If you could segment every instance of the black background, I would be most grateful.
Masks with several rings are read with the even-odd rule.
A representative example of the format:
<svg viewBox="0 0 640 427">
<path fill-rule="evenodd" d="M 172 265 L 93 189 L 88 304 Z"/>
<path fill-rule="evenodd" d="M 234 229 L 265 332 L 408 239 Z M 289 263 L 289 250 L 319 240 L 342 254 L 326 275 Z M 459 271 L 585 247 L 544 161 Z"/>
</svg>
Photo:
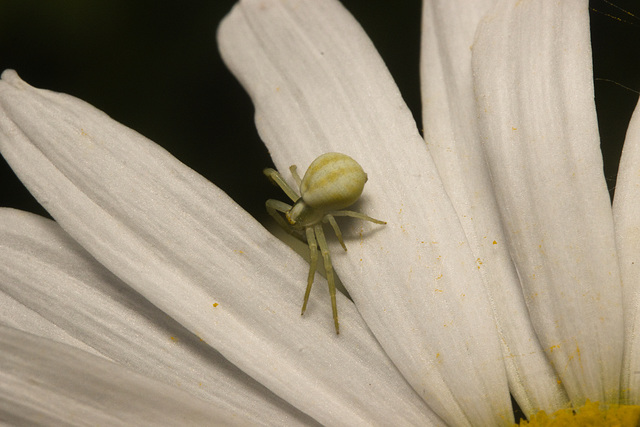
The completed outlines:
<svg viewBox="0 0 640 427">
<path fill-rule="evenodd" d="M 163 146 L 175 156 L 221 188 L 259 220 L 265 219 L 264 202 L 266 198 L 282 198 L 280 191 L 267 182 L 261 171 L 272 164 L 266 149 L 258 137 L 253 121 L 253 108 L 247 95 L 225 67 L 218 54 L 215 37 L 217 25 L 235 2 L 230 0 L 177 2 L 117 0 L 89 1 L 83 0 L 0 0 L 0 70 L 13 68 L 31 85 L 71 94 L 88 102 Z M 591 0 L 591 8 L 596 98 L 607 180 L 610 188 L 614 188 L 618 161 L 628 121 L 637 101 L 640 88 L 640 3 L 634 0 L 618 1 Z M 372 39 L 393 75 L 421 129 L 418 68 L 421 4 L 418 0 L 394 1 L 344 0 L 344 4 L 358 20 Z M 4 160 L 0 160 L 0 205 L 47 215 L 14 175 Z"/>
</svg>

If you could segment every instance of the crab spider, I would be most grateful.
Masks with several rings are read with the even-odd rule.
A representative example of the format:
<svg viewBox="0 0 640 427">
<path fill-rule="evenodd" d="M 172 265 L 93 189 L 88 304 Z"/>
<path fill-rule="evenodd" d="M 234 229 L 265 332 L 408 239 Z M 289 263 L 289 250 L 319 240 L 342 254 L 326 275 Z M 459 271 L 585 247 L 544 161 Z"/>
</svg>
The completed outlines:
<svg viewBox="0 0 640 427">
<path fill-rule="evenodd" d="M 314 278 L 318 259 L 318 245 L 323 258 L 332 305 L 333 317 L 336 331 L 339 335 L 339 326 L 336 301 L 336 291 L 332 265 L 329 251 L 323 230 L 322 223 L 328 222 L 333 229 L 343 249 L 347 251 L 341 232 L 335 219 L 336 216 L 348 216 L 380 224 L 387 223 L 355 211 L 343 210 L 358 201 L 368 177 L 360 165 L 349 156 L 339 153 L 327 153 L 315 158 L 301 180 L 295 165 L 290 166 L 290 171 L 300 190 L 300 196 L 293 188 L 287 184 L 279 172 L 271 168 L 264 169 L 265 175 L 281 188 L 294 203 L 294 206 L 272 199 L 266 200 L 266 210 L 287 232 L 297 237 L 306 236 L 311 258 L 307 284 L 301 314 L 305 312 Z M 284 213 L 285 220 L 279 212 Z"/>
</svg>

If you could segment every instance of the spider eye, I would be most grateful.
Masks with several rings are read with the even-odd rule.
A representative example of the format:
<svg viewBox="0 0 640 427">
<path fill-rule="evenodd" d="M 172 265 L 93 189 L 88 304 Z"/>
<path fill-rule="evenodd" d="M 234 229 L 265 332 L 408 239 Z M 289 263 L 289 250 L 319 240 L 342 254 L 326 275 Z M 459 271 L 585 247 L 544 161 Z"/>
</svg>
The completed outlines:
<svg viewBox="0 0 640 427">
<path fill-rule="evenodd" d="M 318 157 L 312 162 L 304 176 L 300 188 L 302 197 L 308 206 L 326 211 L 338 210 L 346 208 L 356 202 L 362 193 L 367 176 L 360 165 L 353 159 L 345 154 L 337 153 L 327 153 Z"/>
</svg>

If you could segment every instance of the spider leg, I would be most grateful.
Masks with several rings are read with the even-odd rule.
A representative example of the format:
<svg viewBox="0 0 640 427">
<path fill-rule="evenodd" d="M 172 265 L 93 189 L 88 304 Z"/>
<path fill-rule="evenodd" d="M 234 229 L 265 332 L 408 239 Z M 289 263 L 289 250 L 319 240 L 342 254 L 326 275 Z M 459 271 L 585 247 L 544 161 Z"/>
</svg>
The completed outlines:
<svg viewBox="0 0 640 427">
<path fill-rule="evenodd" d="M 344 250 L 344 251 L 348 251 L 342 237 L 342 234 L 336 221 L 335 220 L 334 216 L 332 214 L 328 214 L 324 216 L 323 222 L 329 222 L 335 233 L 338 239 Z"/>
<path fill-rule="evenodd" d="M 301 315 L 303 315 L 306 309 L 311 289 L 313 283 L 317 265 L 318 257 L 317 244 L 313 227 L 307 227 L 306 230 L 307 240 L 310 252 L 310 268 L 309 270 L 307 287 L 305 292 Z"/>
<path fill-rule="evenodd" d="M 297 171 L 297 166 L 295 165 L 291 165 L 290 168 L 291 173 L 299 188 L 301 185 L 302 180 L 301 180 L 300 176 Z"/>
<path fill-rule="evenodd" d="M 368 221 L 379 224 L 388 224 L 386 223 L 388 222 L 375 219 L 359 212 L 345 210 L 341 210 L 339 211 L 331 212 L 331 215 L 336 216 L 346 216 L 353 217 L 359 219 Z"/>
<path fill-rule="evenodd" d="M 271 168 L 267 168 L 262 171 L 269 179 L 280 187 L 287 195 L 292 201 L 296 202 L 300 198 L 296 191 L 290 186 L 286 182 L 283 178 L 279 172 Z"/>
<path fill-rule="evenodd" d="M 322 229 L 322 224 L 315 224 L 314 229 L 321 252 L 323 257 L 332 306 L 333 315 L 336 332 L 339 335 L 339 328 L 337 308 L 336 297 L 336 289 L 334 279 L 333 271 L 329 249 Z"/>
<path fill-rule="evenodd" d="M 298 239 L 303 241 L 303 237 L 300 233 L 300 230 L 293 227 L 277 212 L 287 213 L 286 212 L 291 209 L 291 206 L 285 203 L 278 200 L 272 199 L 268 199 L 265 204 L 267 212 L 271 215 L 278 224 L 288 233 Z"/>
</svg>

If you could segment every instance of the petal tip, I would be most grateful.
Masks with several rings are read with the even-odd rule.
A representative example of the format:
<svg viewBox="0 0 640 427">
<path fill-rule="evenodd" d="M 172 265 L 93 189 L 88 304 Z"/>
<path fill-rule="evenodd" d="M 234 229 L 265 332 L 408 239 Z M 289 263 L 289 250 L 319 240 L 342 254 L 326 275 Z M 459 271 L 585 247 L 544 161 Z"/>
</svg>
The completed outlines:
<svg viewBox="0 0 640 427">
<path fill-rule="evenodd" d="M 5 81 L 9 83 L 12 83 L 16 81 L 22 81 L 15 70 L 11 69 L 7 69 L 2 72 L 2 73 L 0 77 L 3 81 Z"/>
<path fill-rule="evenodd" d="M 16 71 L 12 69 L 6 69 L 1 73 L 0 78 L 0 84 L 3 83 L 18 89 L 30 87 L 26 82 L 22 80 Z"/>
</svg>

